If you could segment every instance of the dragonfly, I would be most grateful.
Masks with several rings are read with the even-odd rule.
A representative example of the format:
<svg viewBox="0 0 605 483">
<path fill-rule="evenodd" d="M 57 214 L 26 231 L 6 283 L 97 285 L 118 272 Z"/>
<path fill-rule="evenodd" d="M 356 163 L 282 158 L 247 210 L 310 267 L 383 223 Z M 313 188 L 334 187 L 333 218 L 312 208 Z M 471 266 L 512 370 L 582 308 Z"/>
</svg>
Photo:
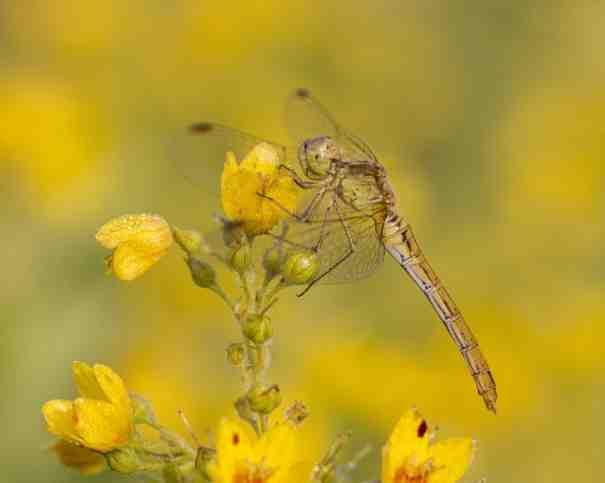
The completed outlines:
<svg viewBox="0 0 605 483">
<path fill-rule="evenodd" d="M 187 138 L 195 143 L 196 160 L 179 167 L 193 181 L 209 177 L 204 163 L 199 163 L 201 153 L 208 159 L 222 159 L 229 150 L 240 160 L 258 143 L 269 143 L 279 155 L 281 165 L 304 194 L 297 211 L 288 211 L 286 225 L 280 233 L 269 233 L 281 247 L 292 250 L 306 249 L 316 254 L 321 268 L 299 296 L 305 293 L 318 283 L 354 281 L 370 275 L 381 265 L 387 252 L 400 266 L 427 299 L 458 349 L 474 381 L 477 391 L 490 411 L 496 412 L 497 393 L 495 379 L 476 339 L 459 309 L 425 256 L 410 225 L 400 214 L 396 196 L 385 169 L 369 146 L 361 139 L 342 127 L 308 89 L 299 88 L 289 97 L 286 108 L 286 125 L 295 145 L 287 147 L 217 123 L 201 122 L 187 127 Z"/>
</svg>

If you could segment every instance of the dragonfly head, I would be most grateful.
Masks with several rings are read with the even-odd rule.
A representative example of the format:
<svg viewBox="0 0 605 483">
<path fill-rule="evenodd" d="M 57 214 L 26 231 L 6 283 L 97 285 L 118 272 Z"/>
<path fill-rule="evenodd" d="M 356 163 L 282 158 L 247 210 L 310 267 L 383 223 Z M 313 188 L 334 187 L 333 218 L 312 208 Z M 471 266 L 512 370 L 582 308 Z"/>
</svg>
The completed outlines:
<svg viewBox="0 0 605 483">
<path fill-rule="evenodd" d="M 342 156 L 340 149 L 331 137 L 319 137 L 304 141 L 299 148 L 298 156 L 302 169 L 308 177 L 315 179 L 321 179 L 327 176 L 334 160 L 340 160 Z"/>
</svg>

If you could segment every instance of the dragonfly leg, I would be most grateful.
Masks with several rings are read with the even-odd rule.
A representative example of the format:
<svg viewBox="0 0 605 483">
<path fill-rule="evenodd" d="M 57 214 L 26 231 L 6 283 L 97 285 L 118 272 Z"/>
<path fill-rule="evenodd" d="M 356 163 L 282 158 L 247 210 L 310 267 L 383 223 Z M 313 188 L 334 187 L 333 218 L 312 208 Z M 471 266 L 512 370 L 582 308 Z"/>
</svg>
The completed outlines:
<svg viewBox="0 0 605 483">
<path fill-rule="evenodd" d="M 320 235 L 318 240 L 313 249 L 314 253 L 319 251 L 324 240 L 326 225 L 327 227 L 328 216 L 335 204 L 335 200 L 333 199 L 331 204 L 327 208 L 325 211 L 324 217 L 320 231 Z"/>
<path fill-rule="evenodd" d="M 279 168 L 286 170 L 296 184 L 300 187 L 304 189 L 309 189 L 317 186 L 317 183 L 313 181 L 307 180 L 303 178 L 293 169 L 283 164 Z"/>
<path fill-rule="evenodd" d="M 323 187 L 314 195 L 312 199 L 303 211 L 299 214 L 293 212 L 284 206 L 280 202 L 273 198 L 265 194 L 259 192 L 257 195 L 268 200 L 272 202 L 279 208 L 293 218 L 300 222 L 305 223 L 311 221 L 310 217 L 313 211 L 322 200 L 325 195 L 328 191 L 328 187 Z"/>
<path fill-rule="evenodd" d="M 300 297 L 307 293 L 313 286 L 335 269 L 340 265 L 346 261 L 354 252 L 351 248 L 346 254 L 330 267 L 323 273 L 321 274 L 307 285 L 302 292 L 298 293 L 297 296 Z"/>
<path fill-rule="evenodd" d="M 337 202 L 336 203 L 336 199 L 334 199 L 334 205 L 340 222 L 347 237 L 351 251 L 355 251 L 356 249 L 353 239 L 348 226 L 345 222 L 343 218 L 342 214 Z"/>
</svg>

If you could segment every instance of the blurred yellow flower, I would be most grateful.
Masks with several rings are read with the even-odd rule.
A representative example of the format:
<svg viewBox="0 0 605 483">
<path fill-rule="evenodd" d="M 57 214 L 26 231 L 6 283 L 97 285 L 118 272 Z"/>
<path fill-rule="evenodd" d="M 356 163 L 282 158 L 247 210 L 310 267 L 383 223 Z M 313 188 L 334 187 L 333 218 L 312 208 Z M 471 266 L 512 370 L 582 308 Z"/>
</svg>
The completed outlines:
<svg viewBox="0 0 605 483">
<path fill-rule="evenodd" d="M 472 461 L 474 450 L 474 444 L 472 440 L 467 438 L 453 438 L 434 444 L 430 444 L 431 434 L 428 424 L 415 409 L 411 409 L 400 419 L 383 450 L 382 483 L 445 483 L 456 482 L 462 477 Z"/>
<path fill-rule="evenodd" d="M 78 446 L 63 440 L 58 440 L 50 449 L 55 452 L 62 464 L 79 470 L 83 475 L 91 475 L 99 473 L 105 469 L 106 465 L 104 456 L 99 453 L 84 447 Z"/>
<path fill-rule="evenodd" d="M 173 237 L 170 225 L 159 215 L 143 214 L 125 215 L 111 220 L 103 225 L 96 234 L 96 240 L 104 247 L 113 251 L 107 262 L 109 269 L 118 279 L 128 281 L 139 277 L 164 256 L 173 242 Z"/>
<path fill-rule="evenodd" d="M 299 460 L 301 450 L 295 429 L 290 424 L 281 424 L 274 426 L 266 433 L 259 437 L 243 421 L 224 418 L 221 422 L 218 434 L 217 449 L 217 460 L 211 463 L 208 469 L 212 481 L 223 483 L 292 483 L 309 481 L 310 467 Z"/>
<path fill-rule="evenodd" d="M 19 198 L 30 204 L 34 215 L 47 217 L 53 221 L 67 221 L 72 220 L 101 207 L 115 178 L 114 169 L 105 169 L 112 142 L 111 128 L 103 112 L 102 102 L 92 96 L 82 95 L 82 89 L 73 88 L 73 84 L 38 75 L 22 73 L 12 75 L 7 72 L 0 80 L 0 100 L 3 110 L 0 120 L 0 171 L 3 177 L 14 173 L 17 177 L 17 189 L 23 193 Z M 32 119 L 38 119 L 35 130 L 32 125 Z"/>
<path fill-rule="evenodd" d="M 252 236 L 268 232 L 276 224 L 287 216 L 288 211 L 294 211 L 298 198 L 298 188 L 291 177 L 280 169 L 279 153 L 270 145 L 266 143 L 260 143 L 254 147 L 239 164 L 233 152 L 227 152 L 221 183 L 222 203 L 225 214 L 231 221 L 240 222 L 247 235 Z"/>
<path fill-rule="evenodd" d="M 84 363 L 75 361 L 72 365 L 75 382 L 81 396 L 73 401 L 65 400 L 52 400 L 45 403 L 42 409 L 49 432 L 71 443 L 105 453 L 128 443 L 133 426 L 133 412 L 130 399 L 122 379 L 109 367 L 97 364 L 92 367 Z"/>
</svg>

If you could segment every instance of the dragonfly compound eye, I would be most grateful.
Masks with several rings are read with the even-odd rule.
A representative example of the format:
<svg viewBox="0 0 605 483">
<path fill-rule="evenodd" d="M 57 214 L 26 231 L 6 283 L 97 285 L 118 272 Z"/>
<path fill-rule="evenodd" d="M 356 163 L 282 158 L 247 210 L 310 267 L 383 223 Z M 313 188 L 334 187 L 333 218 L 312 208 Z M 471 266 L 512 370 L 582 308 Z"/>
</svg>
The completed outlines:
<svg viewBox="0 0 605 483">
<path fill-rule="evenodd" d="M 337 148 L 334 142 L 329 137 L 320 137 L 304 142 L 302 146 L 302 161 L 306 166 L 308 174 L 313 177 L 324 177 L 328 174 L 332 161 L 337 155 Z"/>
</svg>

